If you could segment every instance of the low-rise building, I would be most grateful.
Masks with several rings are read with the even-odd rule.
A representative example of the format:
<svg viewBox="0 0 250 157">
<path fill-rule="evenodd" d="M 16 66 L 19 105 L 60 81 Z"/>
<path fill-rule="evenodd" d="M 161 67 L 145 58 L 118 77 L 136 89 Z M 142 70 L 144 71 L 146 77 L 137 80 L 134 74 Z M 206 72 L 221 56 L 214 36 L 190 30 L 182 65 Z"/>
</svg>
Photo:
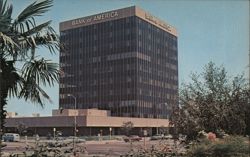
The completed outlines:
<svg viewBox="0 0 250 157">
<path fill-rule="evenodd" d="M 124 134 L 122 127 L 124 123 L 130 121 L 133 123 L 134 127 L 131 134 L 143 135 L 143 130 L 147 129 L 149 134 L 156 134 L 159 128 L 165 127 L 169 127 L 169 121 L 166 119 L 141 118 L 129 117 L 114 117 L 110 116 L 110 111 L 105 110 L 91 109 L 81 109 L 77 110 L 69 109 L 62 110 L 52 110 L 52 116 L 42 117 L 23 117 L 7 118 L 5 126 L 6 128 L 6 132 L 13 132 L 17 131 L 18 124 L 22 124 L 26 126 L 28 134 L 32 135 L 34 134 L 38 134 L 42 136 L 46 136 L 48 134 L 53 134 L 53 130 L 61 131 L 64 136 L 69 136 L 74 135 L 74 131 L 75 123 L 76 121 L 77 136 L 83 136 L 96 135 L 100 133 L 103 135 L 109 135 L 111 130 L 113 135 L 119 135 Z"/>
<path fill-rule="evenodd" d="M 17 112 L 7 112 L 6 114 L 6 118 L 10 118 L 15 117 L 18 115 Z"/>
</svg>

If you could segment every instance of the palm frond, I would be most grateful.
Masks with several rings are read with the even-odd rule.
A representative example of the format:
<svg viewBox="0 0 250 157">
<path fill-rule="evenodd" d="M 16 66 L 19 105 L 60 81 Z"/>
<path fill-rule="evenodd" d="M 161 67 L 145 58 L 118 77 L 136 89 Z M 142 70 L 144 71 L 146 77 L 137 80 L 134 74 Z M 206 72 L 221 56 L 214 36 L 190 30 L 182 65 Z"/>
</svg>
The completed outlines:
<svg viewBox="0 0 250 157">
<path fill-rule="evenodd" d="M 0 13 L 1 17 L 3 15 L 9 15 L 7 16 L 11 17 L 12 9 L 13 8 L 12 5 L 8 5 L 7 7 L 7 1 L 6 0 L 4 1 L 5 0 L 0 0 Z"/>
<path fill-rule="evenodd" d="M 45 103 L 45 100 L 49 100 L 50 103 L 52 103 L 52 101 L 48 94 L 37 84 L 36 85 L 35 80 L 29 79 L 31 80 L 23 80 L 23 84 L 21 86 L 21 90 L 19 94 L 18 98 L 24 98 L 26 101 L 29 100 L 34 103 L 37 103 L 41 105 L 41 107 L 44 107 Z"/>
<path fill-rule="evenodd" d="M 37 60 L 32 60 L 28 62 L 26 62 L 21 70 L 22 71 L 22 75 L 21 76 L 23 80 L 20 93 L 19 98 L 23 98 L 26 100 L 31 100 L 32 102 L 40 104 L 43 108 L 44 104 L 44 100 L 43 99 L 49 100 L 51 103 L 51 100 L 49 96 L 41 87 L 42 86 L 40 85 L 45 86 L 49 85 L 50 86 L 54 85 L 54 83 L 59 81 L 59 75 L 58 64 L 54 63 L 53 64 L 50 60 L 46 60 L 42 58 L 43 59 Z"/>
<path fill-rule="evenodd" d="M 50 50 L 51 53 L 55 53 L 59 48 L 59 40 L 58 36 L 52 27 L 50 27 L 51 21 L 45 22 L 39 25 L 36 25 L 35 17 L 40 16 L 47 11 L 52 5 L 52 0 L 44 0 L 37 2 L 32 3 L 22 11 L 14 21 L 13 21 L 11 17 L 12 13 L 12 5 L 8 5 L 6 0 L 0 0 L 0 51 L 1 59 L 8 59 L 8 64 L 12 62 L 13 71 L 9 71 L 4 73 L 6 77 L 5 81 L 10 83 L 7 90 L 10 96 L 21 98 L 40 104 L 43 108 L 45 99 L 50 100 L 49 96 L 40 86 L 51 86 L 59 81 L 59 75 L 58 64 L 53 63 L 49 60 L 41 59 L 37 60 L 35 52 L 38 47 L 43 46 Z M 15 72 L 18 68 L 13 65 L 18 61 L 23 65 L 19 72 Z M 1 79 L 1 85 L 5 84 Z"/>
<path fill-rule="evenodd" d="M 18 96 L 18 86 L 21 82 L 20 83 L 21 78 L 17 72 L 15 66 L 15 61 L 13 60 L 8 60 L 5 58 L 1 58 L 0 62 L 1 64 L 1 69 L 4 75 L 1 78 L 1 85 L 8 88 L 9 90 L 9 95 L 15 97 L 13 96 Z"/>
<path fill-rule="evenodd" d="M 58 65 L 57 63 L 53 63 L 49 60 L 46 60 L 42 58 L 43 59 L 38 60 L 34 60 L 25 63 L 22 69 L 22 77 L 26 80 L 33 80 L 39 85 L 40 85 L 40 81 L 44 86 L 48 85 L 50 86 L 54 85 L 54 83 L 59 81 L 59 75 L 60 73 L 58 69 Z"/>
<path fill-rule="evenodd" d="M 9 78 L 12 83 L 9 89 L 9 96 L 12 97 L 18 97 L 19 95 L 20 88 L 23 83 L 21 78 L 17 72 L 12 72 L 10 78 Z"/>
<path fill-rule="evenodd" d="M 23 36 L 23 35 L 19 37 L 18 42 L 21 50 L 19 55 L 20 59 L 28 59 L 24 57 L 30 56 L 29 57 L 29 59 L 33 59 L 35 56 L 35 49 L 40 46 L 45 47 L 53 54 L 57 52 L 59 49 L 59 40 L 58 35 L 50 32 L 54 30 L 51 30 L 48 26 L 50 22 L 46 22 L 39 27 L 32 30 L 30 31 L 34 31 L 34 35 L 28 36 Z M 26 34 L 33 34 L 30 32 Z M 48 28 L 43 28 L 44 26 Z M 40 32 L 39 30 L 40 28 Z"/>
<path fill-rule="evenodd" d="M 57 35 L 53 33 L 47 32 L 44 34 L 38 34 L 34 37 L 34 41 L 36 44 L 36 46 L 42 46 L 48 48 L 51 53 L 56 53 L 57 51 L 55 50 L 59 50 L 59 42 L 58 38 L 59 39 Z"/>
<path fill-rule="evenodd" d="M 40 16 L 44 13 L 47 12 L 52 5 L 53 0 L 45 0 L 41 2 L 35 2 L 31 4 L 27 7 L 20 13 L 15 21 L 14 20 L 13 27 L 14 25 L 13 29 L 18 32 L 23 33 L 26 31 L 27 31 L 36 26 L 35 20 L 34 17 L 39 16 Z"/>
<path fill-rule="evenodd" d="M 21 49 L 25 49 L 27 52 L 29 49 L 33 49 L 35 47 L 40 46 L 44 46 L 49 49 L 51 53 L 55 53 L 57 49 L 58 51 L 59 49 L 59 38 L 54 29 L 49 26 L 51 22 L 52 21 L 48 21 L 35 27 L 28 31 L 23 33 L 19 38 L 19 42 Z"/>
<path fill-rule="evenodd" d="M 19 46 L 15 41 L 14 42 L 12 38 L 1 32 L 0 33 L 0 45 L 1 49 L 9 52 L 13 51 L 15 48 L 19 48 Z"/>
<path fill-rule="evenodd" d="M 13 9 L 12 5 L 8 5 L 7 7 L 7 0 L 6 1 L 2 0 L 0 0 L 0 32 L 7 32 L 9 27 L 11 23 L 12 18 L 11 20 L 12 10 Z"/>
<path fill-rule="evenodd" d="M 37 26 L 35 26 L 32 28 L 23 33 L 22 32 L 22 36 L 29 36 L 39 33 L 43 30 L 48 28 L 51 23 L 51 19 L 50 21 L 48 21 Z"/>
</svg>

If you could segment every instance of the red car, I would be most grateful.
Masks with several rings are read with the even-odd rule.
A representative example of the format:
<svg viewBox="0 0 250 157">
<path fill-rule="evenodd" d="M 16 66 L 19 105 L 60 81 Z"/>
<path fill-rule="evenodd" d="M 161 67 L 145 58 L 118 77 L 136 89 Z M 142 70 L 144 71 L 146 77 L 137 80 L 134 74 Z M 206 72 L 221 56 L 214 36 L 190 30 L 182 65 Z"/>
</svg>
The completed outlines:
<svg viewBox="0 0 250 157">
<path fill-rule="evenodd" d="M 133 141 L 131 142 L 138 141 L 142 140 L 142 138 L 136 135 L 130 135 L 129 137 L 125 137 L 122 139 L 126 142 Z"/>
</svg>

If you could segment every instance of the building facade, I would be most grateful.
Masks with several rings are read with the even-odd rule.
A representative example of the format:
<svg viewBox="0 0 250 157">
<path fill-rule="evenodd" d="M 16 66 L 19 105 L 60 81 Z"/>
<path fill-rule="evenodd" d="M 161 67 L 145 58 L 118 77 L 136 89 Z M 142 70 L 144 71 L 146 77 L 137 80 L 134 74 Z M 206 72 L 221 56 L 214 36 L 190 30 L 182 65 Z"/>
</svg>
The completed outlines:
<svg viewBox="0 0 250 157">
<path fill-rule="evenodd" d="M 60 66 L 62 73 L 60 79 L 60 87 L 59 91 L 60 95 L 59 103 L 61 108 L 73 109 L 75 104 L 78 109 L 96 108 L 101 109 L 110 110 L 111 116 L 126 117 L 157 118 L 168 118 L 171 106 L 177 105 L 178 89 L 178 61 L 177 38 L 177 33 L 175 28 L 137 7 L 133 6 L 126 8 L 120 9 L 85 17 L 60 23 L 60 34 L 63 47 L 60 51 Z M 69 94 L 73 95 L 76 99 L 74 100 Z"/>
<path fill-rule="evenodd" d="M 40 117 L 11 117 L 6 119 L 5 132 L 18 133 L 18 127 L 21 123 L 21 125 L 25 126 L 27 135 L 32 136 L 35 134 L 39 134 L 41 136 L 45 136 L 49 134 L 53 135 L 53 130 L 61 131 L 63 134 L 63 136 L 70 136 L 74 135 L 74 123 L 75 121 L 77 132 L 77 136 L 97 136 L 100 132 L 103 135 L 109 135 L 112 129 L 112 135 L 123 135 L 126 133 L 123 128 L 124 122 L 133 122 L 133 129 L 131 130 L 131 134 L 139 135 L 143 136 L 143 130 L 147 130 L 149 135 L 152 135 L 162 133 L 166 133 L 167 128 L 173 129 L 169 128 L 169 119 L 164 119 L 146 118 L 116 117 L 110 116 L 110 111 L 105 110 L 91 109 L 80 109 L 76 110 L 70 109 L 65 109 L 61 112 L 60 110 L 53 110 L 52 116 Z"/>
</svg>

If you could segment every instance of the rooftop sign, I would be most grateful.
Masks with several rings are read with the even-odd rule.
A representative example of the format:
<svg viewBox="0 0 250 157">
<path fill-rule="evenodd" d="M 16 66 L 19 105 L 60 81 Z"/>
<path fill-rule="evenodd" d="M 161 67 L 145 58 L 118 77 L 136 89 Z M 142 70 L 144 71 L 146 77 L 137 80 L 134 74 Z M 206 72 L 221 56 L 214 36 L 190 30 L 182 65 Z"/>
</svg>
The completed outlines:
<svg viewBox="0 0 250 157">
<path fill-rule="evenodd" d="M 119 19 L 128 17 L 132 16 L 136 16 L 170 33 L 176 36 L 177 36 L 177 32 L 175 28 L 166 23 L 152 15 L 135 6 L 130 7 L 126 8 L 110 11 L 106 12 L 90 16 L 80 18 L 63 22 L 60 23 L 60 31 L 76 28 L 93 24 L 109 21 Z"/>
<path fill-rule="evenodd" d="M 159 26 L 164 28 L 169 31 L 171 31 L 171 26 L 167 24 L 164 24 L 166 23 L 159 21 L 161 20 L 158 20 L 153 16 L 147 13 L 145 13 L 145 18 L 150 21 L 157 25 L 159 25 Z"/>
<path fill-rule="evenodd" d="M 110 12 L 104 13 L 88 17 L 78 19 L 72 20 L 71 24 L 73 25 L 71 26 L 80 25 L 78 24 L 83 24 L 90 23 L 94 21 L 99 21 L 101 20 L 113 18 L 118 16 L 119 15 L 117 11 L 112 11 Z"/>
</svg>

